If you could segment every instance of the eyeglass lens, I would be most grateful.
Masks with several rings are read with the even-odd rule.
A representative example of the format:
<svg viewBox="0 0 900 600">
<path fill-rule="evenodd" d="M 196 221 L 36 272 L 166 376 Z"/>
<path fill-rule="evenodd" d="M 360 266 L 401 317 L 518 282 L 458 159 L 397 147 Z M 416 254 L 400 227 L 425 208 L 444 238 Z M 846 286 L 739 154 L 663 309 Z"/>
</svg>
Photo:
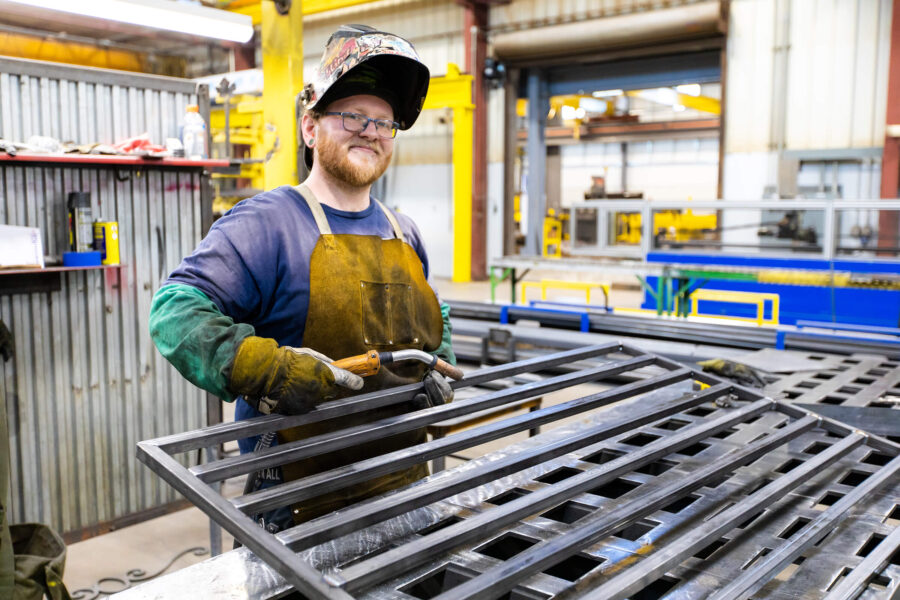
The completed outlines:
<svg viewBox="0 0 900 600">
<path fill-rule="evenodd" d="M 343 127 L 347 130 L 355 133 L 363 131 L 368 125 L 369 121 L 373 121 L 377 134 L 384 138 L 394 138 L 396 131 L 392 122 L 382 119 L 371 119 L 363 115 L 355 113 L 342 113 Z"/>
</svg>

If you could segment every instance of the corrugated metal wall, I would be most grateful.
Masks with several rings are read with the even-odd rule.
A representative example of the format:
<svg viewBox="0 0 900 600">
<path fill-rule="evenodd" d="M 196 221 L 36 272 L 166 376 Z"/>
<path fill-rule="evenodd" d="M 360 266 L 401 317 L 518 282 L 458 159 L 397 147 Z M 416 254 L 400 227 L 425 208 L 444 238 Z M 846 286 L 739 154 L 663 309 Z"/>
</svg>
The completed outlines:
<svg viewBox="0 0 900 600">
<path fill-rule="evenodd" d="M 61 255 L 66 241 L 66 194 L 77 190 L 90 191 L 94 216 L 119 221 L 121 268 L 40 275 L 61 280 L 58 292 L 0 295 L 0 316 L 14 334 L 16 359 L 0 364 L 0 384 L 10 420 L 12 475 L 12 522 L 42 521 L 64 532 L 79 530 L 177 500 L 179 496 L 135 459 L 135 443 L 141 440 L 199 427 L 205 423 L 205 395 L 184 380 L 157 352 L 149 337 L 147 324 L 151 296 L 168 274 L 201 238 L 200 173 L 196 170 L 39 166 L 0 162 L 0 223 L 41 228 L 45 254 Z M 108 142 L 147 131 L 155 142 L 176 135 L 185 104 L 198 101 L 189 82 L 119 75 L 87 76 L 84 71 L 55 66 L 43 76 L 16 75 L 14 61 L 1 61 L 0 73 L 0 138 L 22 140 L 41 133 L 65 140 Z"/>
<path fill-rule="evenodd" d="M 890 45 L 891 0 L 732 0 L 728 52 L 726 147 L 727 152 L 756 152 L 773 150 L 779 134 L 772 130 L 774 115 L 784 109 L 785 147 L 789 150 L 872 147 L 882 146 L 884 134 L 888 56 Z M 787 52 L 787 90 L 780 90 L 776 75 L 779 56 Z M 787 46 L 780 44 L 775 33 L 785 25 L 788 30 Z"/>
<path fill-rule="evenodd" d="M 704 0 L 559 0 L 552 2 L 544 0 L 513 0 L 510 4 L 491 6 L 489 21 L 491 30 L 497 32 L 556 24 L 566 22 L 608 17 L 637 12 L 641 12 L 696 3 Z"/>
</svg>

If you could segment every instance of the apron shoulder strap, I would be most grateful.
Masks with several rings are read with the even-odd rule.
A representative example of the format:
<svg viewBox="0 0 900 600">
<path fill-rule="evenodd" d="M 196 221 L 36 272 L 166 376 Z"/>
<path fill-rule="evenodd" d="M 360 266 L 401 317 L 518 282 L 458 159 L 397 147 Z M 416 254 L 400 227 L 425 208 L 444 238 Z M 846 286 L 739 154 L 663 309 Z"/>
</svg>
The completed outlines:
<svg viewBox="0 0 900 600">
<path fill-rule="evenodd" d="M 373 198 L 373 199 L 383 212 L 393 228 L 396 238 L 404 242 L 406 241 L 402 230 L 395 216 L 383 203 L 378 200 Z"/>
<path fill-rule="evenodd" d="M 329 224 L 320 203 L 319 203 L 310 189 L 304 183 L 294 187 L 305 200 L 310 209 L 321 235 L 330 235 L 332 232 Z"/>
</svg>

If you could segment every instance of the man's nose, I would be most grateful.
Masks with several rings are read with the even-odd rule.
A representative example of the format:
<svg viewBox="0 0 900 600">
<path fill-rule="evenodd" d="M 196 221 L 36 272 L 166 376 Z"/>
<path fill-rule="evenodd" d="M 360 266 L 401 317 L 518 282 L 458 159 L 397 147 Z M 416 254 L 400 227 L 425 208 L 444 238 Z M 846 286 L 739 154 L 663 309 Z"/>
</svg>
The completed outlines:
<svg viewBox="0 0 900 600">
<path fill-rule="evenodd" d="M 378 139 L 379 135 L 376 129 L 376 125 L 374 121 L 368 121 L 365 126 L 363 130 L 359 132 L 359 135 L 371 139 Z"/>
</svg>

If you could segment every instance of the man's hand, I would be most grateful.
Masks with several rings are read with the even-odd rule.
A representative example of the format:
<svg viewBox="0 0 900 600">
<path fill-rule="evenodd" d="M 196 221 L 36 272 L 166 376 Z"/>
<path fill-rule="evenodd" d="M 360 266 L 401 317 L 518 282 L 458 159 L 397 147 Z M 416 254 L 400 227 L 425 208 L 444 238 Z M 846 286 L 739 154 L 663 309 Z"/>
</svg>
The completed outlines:
<svg viewBox="0 0 900 600">
<path fill-rule="evenodd" d="M 14 356 L 14 339 L 11 333 L 3 321 L 0 319 L 0 354 L 5 362 Z"/>
<path fill-rule="evenodd" d="M 435 371 L 431 370 L 424 376 L 423 381 L 425 393 L 420 393 L 415 396 L 414 400 L 422 404 L 426 403 L 432 407 L 452 402 L 455 393 L 449 383 L 443 375 Z"/>
<path fill-rule="evenodd" d="M 767 384 L 766 380 L 754 369 L 744 364 L 723 359 L 712 359 L 696 363 L 704 368 L 703 370 L 735 381 L 742 385 L 759 388 L 764 388 Z"/>
<path fill-rule="evenodd" d="M 262 413 L 297 414 L 308 412 L 321 402 L 337 395 L 342 387 L 358 391 L 363 385 L 362 378 L 348 371 L 333 366 L 329 357 L 308 348 L 279 347 L 274 339 L 251 336 L 244 339 L 239 347 L 234 360 L 229 380 L 229 392 L 244 395 L 248 402 Z"/>
</svg>

